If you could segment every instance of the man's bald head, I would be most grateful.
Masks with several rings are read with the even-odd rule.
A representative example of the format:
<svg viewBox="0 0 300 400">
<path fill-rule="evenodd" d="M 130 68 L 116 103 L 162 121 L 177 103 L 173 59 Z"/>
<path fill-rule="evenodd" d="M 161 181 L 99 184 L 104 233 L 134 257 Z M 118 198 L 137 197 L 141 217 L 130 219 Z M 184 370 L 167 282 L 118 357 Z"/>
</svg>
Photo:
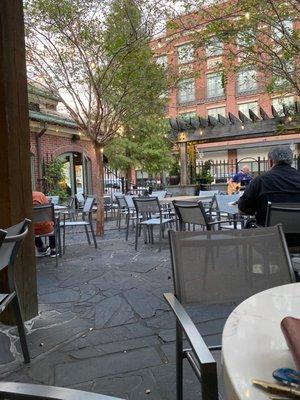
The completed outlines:
<svg viewBox="0 0 300 400">
<path fill-rule="evenodd" d="M 246 166 L 243 166 L 241 170 L 246 174 L 249 174 L 250 170 L 249 166 L 248 165 L 244 165 Z"/>
</svg>

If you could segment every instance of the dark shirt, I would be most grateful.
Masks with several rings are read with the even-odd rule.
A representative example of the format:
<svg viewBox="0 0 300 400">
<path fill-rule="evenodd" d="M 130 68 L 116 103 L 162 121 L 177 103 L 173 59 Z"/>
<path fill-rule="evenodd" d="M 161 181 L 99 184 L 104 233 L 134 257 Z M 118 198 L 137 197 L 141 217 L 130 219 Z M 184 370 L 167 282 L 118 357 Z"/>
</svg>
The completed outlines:
<svg viewBox="0 0 300 400">
<path fill-rule="evenodd" d="M 282 164 L 275 166 L 269 171 L 253 179 L 247 187 L 238 202 L 238 207 L 241 212 L 250 215 L 255 215 L 257 223 L 263 226 L 265 225 L 267 206 L 268 201 L 276 203 L 296 203 L 300 202 L 300 172 L 289 165 Z"/>
<path fill-rule="evenodd" d="M 241 184 L 241 186 L 247 186 L 253 178 L 250 174 L 247 174 L 242 171 L 239 172 L 233 176 L 232 181 Z"/>
</svg>

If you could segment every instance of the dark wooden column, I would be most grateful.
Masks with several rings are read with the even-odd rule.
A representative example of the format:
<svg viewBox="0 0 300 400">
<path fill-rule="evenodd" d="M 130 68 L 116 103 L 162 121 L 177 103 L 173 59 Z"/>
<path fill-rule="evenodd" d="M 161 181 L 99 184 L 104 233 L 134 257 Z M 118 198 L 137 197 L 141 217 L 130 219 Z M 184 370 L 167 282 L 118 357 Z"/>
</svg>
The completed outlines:
<svg viewBox="0 0 300 400">
<path fill-rule="evenodd" d="M 0 0 L 0 7 L 0 227 L 4 228 L 12 225 L 22 220 L 26 217 L 30 218 L 32 213 L 32 200 L 30 158 L 28 102 L 25 59 L 24 26 L 22 0 Z M 35 316 L 37 312 L 36 271 L 32 227 L 30 233 L 24 242 L 17 265 L 17 282 L 25 319 Z M 0 278 L 0 285 L 5 287 L 6 275 L 2 274 Z M 10 319 L 9 310 L 4 320 Z"/>
</svg>

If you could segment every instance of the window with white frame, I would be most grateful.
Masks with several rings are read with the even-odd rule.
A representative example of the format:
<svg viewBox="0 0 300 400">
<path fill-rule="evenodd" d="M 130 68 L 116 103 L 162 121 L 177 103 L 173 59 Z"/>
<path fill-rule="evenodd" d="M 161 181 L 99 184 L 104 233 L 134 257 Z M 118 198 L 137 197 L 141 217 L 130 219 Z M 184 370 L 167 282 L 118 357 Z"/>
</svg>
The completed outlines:
<svg viewBox="0 0 300 400">
<path fill-rule="evenodd" d="M 237 88 L 238 94 L 240 94 L 257 90 L 258 86 L 257 79 L 257 74 L 256 70 L 250 69 L 246 69 L 248 70 L 243 70 L 238 72 L 237 81 Z"/>
<path fill-rule="evenodd" d="M 207 98 L 219 97 L 224 95 L 225 93 L 223 83 L 223 74 L 221 73 L 210 73 L 212 74 L 207 74 Z"/>
<path fill-rule="evenodd" d="M 281 41 L 284 37 L 286 35 L 291 35 L 291 34 L 293 30 L 293 21 L 289 20 L 284 20 L 282 21 L 278 21 L 278 22 L 274 28 L 273 33 L 273 37 L 275 41 Z"/>
<path fill-rule="evenodd" d="M 221 106 L 223 107 L 217 107 L 209 109 L 207 111 L 208 116 L 211 116 L 215 118 L 219 118 L 218 117 L 219 114 L 223 116 L 224 118 L 225 116 L 225 106 Z"/>
<path fill-rule="evenodd" d="M 178 53 L 178 64 L 181 64 L 190 62 L 194 61 L 195 54 L 194 45 L 190 43 L 189 44 L 185 44 L 180 46 L 179 45 L 177 49 Z"/>
<path fill-rule="evenodd" d="M 158 56 L 156 59 L 156 62 L 157 64 L 162 66 L 166 68 L 167 66 L 167 55 L 160 55 L 162 56 Z"/>
<path fill-rule="evenodd" d="M 185 79 L 179 82 L 178 87 L 178 100 L 180 104 L 194 101 L 196 96 L 195 83 L 195 79 L 191 78 L 192 79 Z"/>
<path fill-rule="evenodd" d="M 220 56 L 223 52 L 223 43 L 216 37 L 212 37 L 206 47 L 206 56 L 209 57 Z"/>
<path fill-rule="evenodd" d="M 281 88 L 286 86 L 290 84 L 288 80 L 287 81 L 286 76 L 293 76 L 293 75 L 295 71 L 295 65 L 294 60 L 287 60 L 283 59 L 282 62 L 278 61 L 278 68 L 275 63 L 274 68 L 275 82 L 274 80 L 275 85 Z M 282 75 L 278 75 L 281 73 L 282 71 Z"/>
<path fill-rule="evenodd" d="M 243 103 L 238 105 L 238 109 L 245 115 L 248 117 L 249 117 L 249 110 L 253 111 L 257 116 L 258 112 L 258 103 L 256 102 L 249 102 L 247 103 Z"/>
<path fill-rule="evenodd" d="M 185 121 L 189 121 L 191 117 L 192 118 L 193 118 L 197 116 L 197 115 L 196 111 L 191 111 L 189 112 L 182 113 L 178 116 L 181 118 L 185 120 Z"/>
<path fill-rule="evenodd" d="M 248 29 L 238 33 L 236 40 L 236 44 L 239 49 L 246 49 L 255 44 L 256 38 L 256 34 L 254 30 L 252 29 Z"/>
<path fill-rule="evenodd" d="M 293 109 L 295 105 L 294 101 L 294 96 L 284 96 L 286 97 L 282 97 L 274 98 L 272 100 L 272 104 L 275 109 L 278 113 L 280 115 L 284 115 L 283 108 L 283 106 L 285 106 L 290 109 Z"/>
</svg>

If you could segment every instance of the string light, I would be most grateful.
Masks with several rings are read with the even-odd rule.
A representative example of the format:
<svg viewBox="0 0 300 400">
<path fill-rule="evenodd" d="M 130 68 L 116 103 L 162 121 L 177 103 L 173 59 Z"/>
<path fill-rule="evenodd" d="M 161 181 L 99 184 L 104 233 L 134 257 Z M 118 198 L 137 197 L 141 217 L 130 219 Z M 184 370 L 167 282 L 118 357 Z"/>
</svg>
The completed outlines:
<svg viewBox="0 0 300 400">
<path fill-rule="evenodd" d="M 293 119 L 292 116 L 288 116 L 288 118 L 287 118 L 290 123 Z"/>
<path fill-rule="evenodd" d="M 201 135 L 203 135 L 203 131 L 201 129 L 199 133 Z"/>
<path fill-rule="evenodd" d="M 100 151 L 103 155 L 104 150 L 103 146 L 102 148 L 101 146 Z"/>
<path fill-rule="evenodd" d="M 250 14 L 251 13 L 247 12 L 245 14 L 245 19 L 249 20 L 250 18 Z"/>
<path fill-rule="evenodd" d="M 245 128 L 245 126 L 243 125 L 241 125 L 241 129 L 244 130 Z"/>
</svg>

